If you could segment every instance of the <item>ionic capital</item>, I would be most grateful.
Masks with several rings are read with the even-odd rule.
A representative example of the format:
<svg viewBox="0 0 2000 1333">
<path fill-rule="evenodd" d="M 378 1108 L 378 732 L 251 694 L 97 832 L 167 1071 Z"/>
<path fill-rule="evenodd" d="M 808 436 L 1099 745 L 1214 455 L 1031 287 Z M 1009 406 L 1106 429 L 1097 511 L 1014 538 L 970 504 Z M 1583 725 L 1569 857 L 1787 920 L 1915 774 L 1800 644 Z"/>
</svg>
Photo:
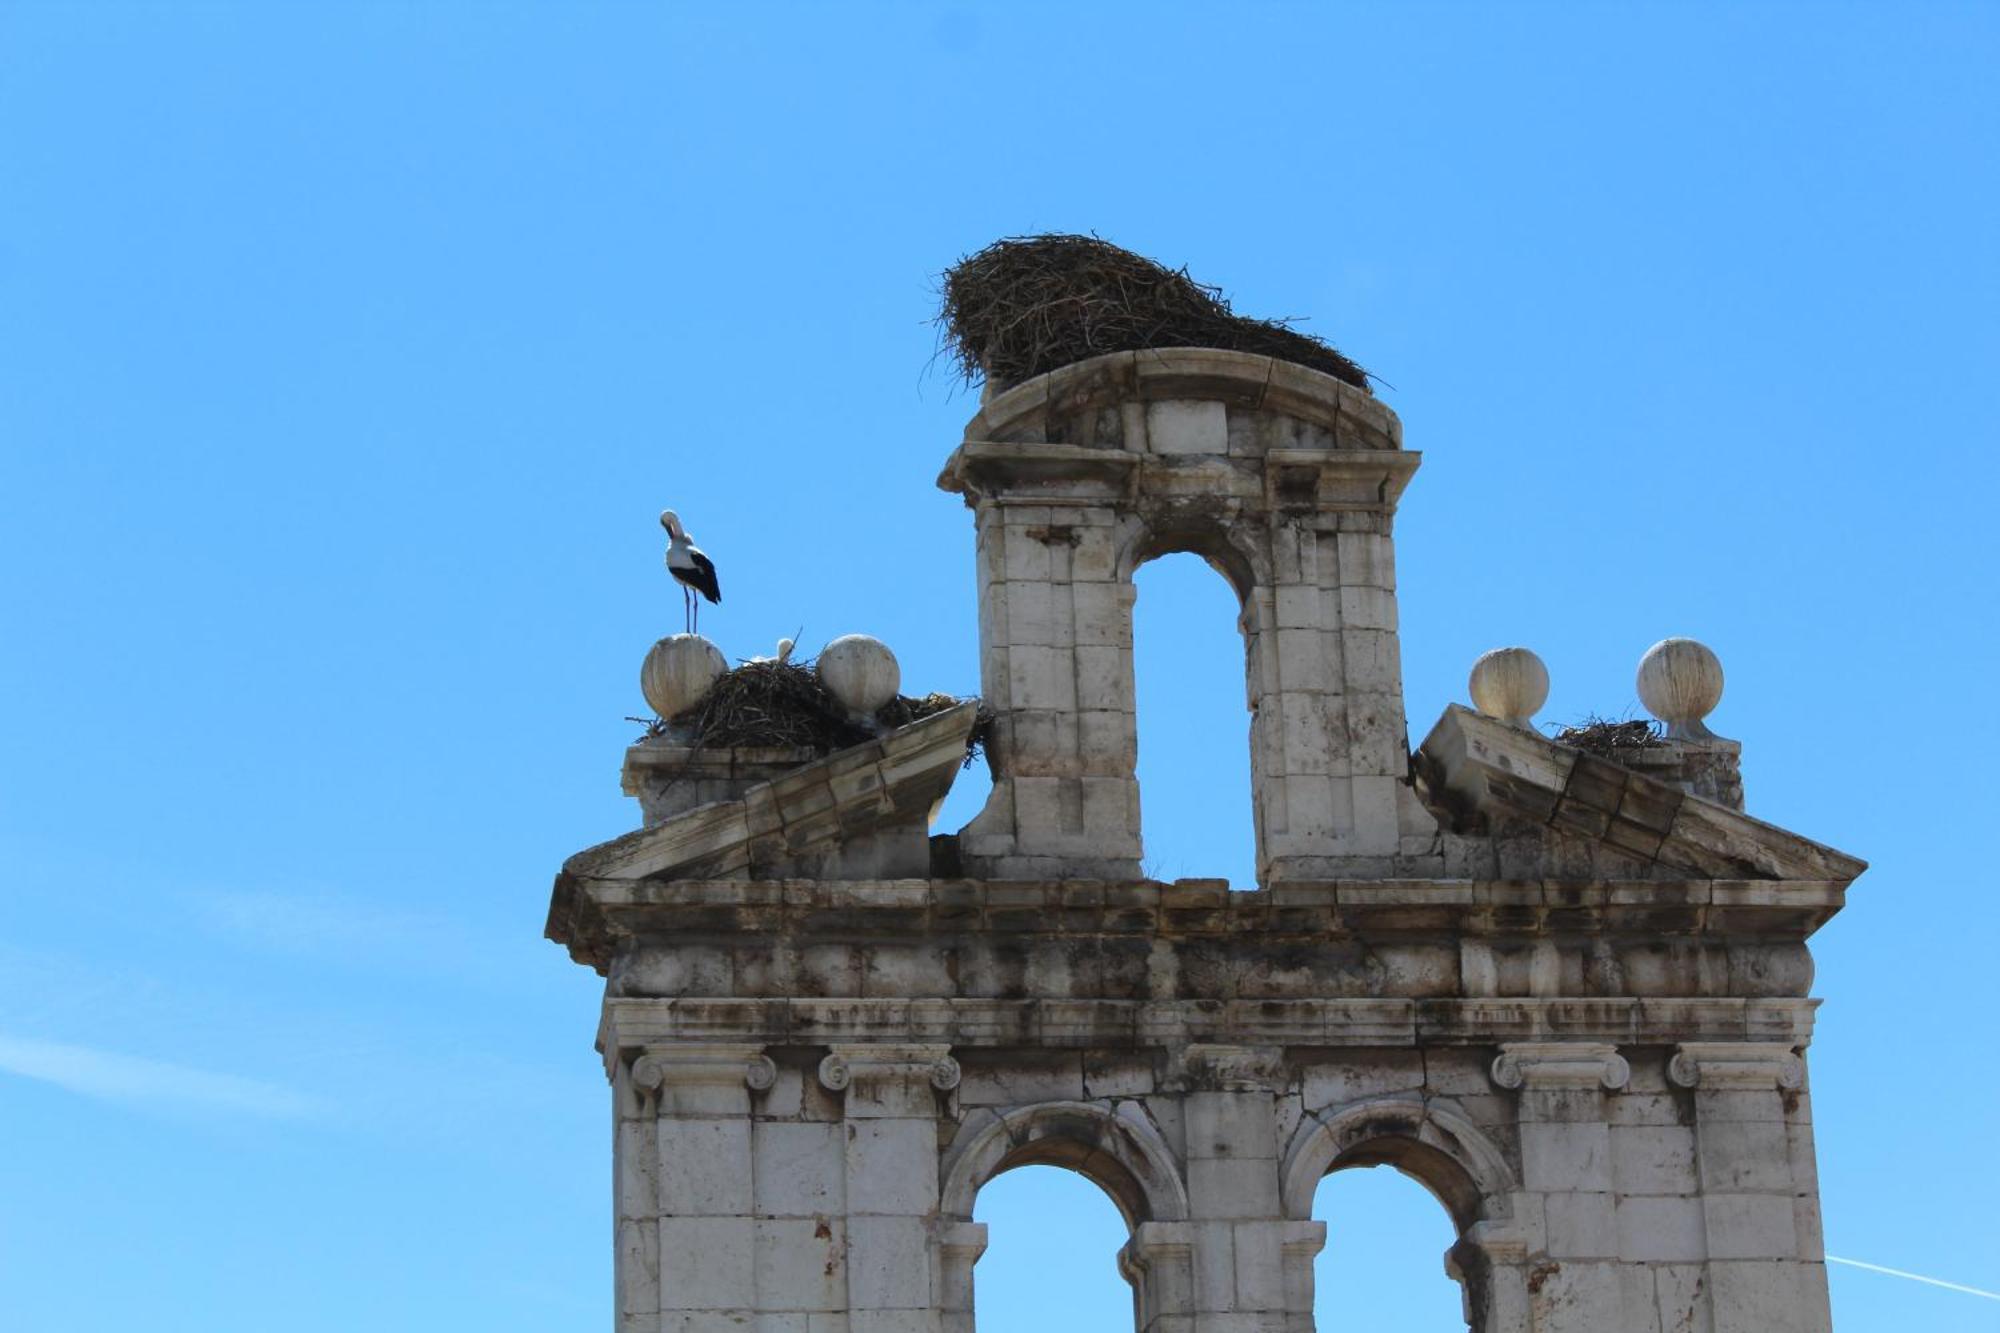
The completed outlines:
<svg viewBox="0 0 2000 1333">
<path fill-rule="evenodd" d="M 1765 1042 L 1696 1042 L 1679 1044 L 1668 1065 L 1668 1076 L 1674 1084 L 1685 1088 L 1778 1091 L 1798 1090 L 1804 1083 L 1803 1062 L 1788 1044 Z"/>
<path fill-rule="evenodd" d="M 1600 1089 L 1613 1092 L 1626 1086 L 1631 1072 L 1628 1063 L 1611 1043 L 1587 1042 L 1523 1042 L 1502 1044 L 1490 1072 L 1495 1083 L 1505 1089 Z"/>
<path fill-rule="evenodd" d="M 632 1063 L 632 1084 L 646 1094 L 659 1095 L 664 1089 L 705 1085 L 725 1087 L 741 1083 L 756 1091 L 768 1090 L 775 1082 L 776 1068 L 761 1044 L 678 1043 L 664 1046 L 648 1046 Z"/>
<path fill-rule="evenodd" d="M 828 1055 L 820 1063 L 820 1082 L 836 1093 L 843 1093 L 855 1085 L 901 1085 L 906 1088 L 925 1083 L 944 1094 L 958 1086 L 958 1061 L 952 1060 L 952 1049 L 943 1045 L 876 1045 L 869 1043 L 828 1046 Z"/>
</svg>

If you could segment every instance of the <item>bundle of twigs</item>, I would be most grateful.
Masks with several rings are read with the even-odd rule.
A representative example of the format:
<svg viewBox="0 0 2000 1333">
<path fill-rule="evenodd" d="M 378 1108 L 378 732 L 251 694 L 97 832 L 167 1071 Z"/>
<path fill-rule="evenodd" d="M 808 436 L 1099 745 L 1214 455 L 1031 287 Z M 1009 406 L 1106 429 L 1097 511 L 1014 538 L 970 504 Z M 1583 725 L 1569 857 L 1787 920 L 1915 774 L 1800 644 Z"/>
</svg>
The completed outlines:
<svg viewBox="0 0 2000 1333">
<path fill-rule="evenodd" d="M 1552 739 L 1557 743 L 1615 762 L 1632 753 L 1662 745 L 1656 724 L 1644 719 L 1616 720 L 1590 716 L 1576 724 L 1562 726 Z"/>
<path fill-rule="evenodd" d="M 959 261 L 943 275 L 939 322 L 944 340 L 969 383 L 985 379 L 1000 389 L 1085 358 L 1112 352 L 1179 347 L 1211 347 L 1277 357 L 1323 371 L 1366 391 L 1369 373 L 1321 339 L 1298 331 L 1285 319 L 1262 320 L 1235 314 L 1219 288 L 1194 282 L 1184 267 L 1176 270 L 1091 236 L 1049 234 L 1002 239 Z"/>
<path fill-rule="evenodd" d="M 874 721 L 852 717 L 826 689 L 810 662 L 752 661 L 721 675 L 700 702 L 672 718 L 652 721 L 643 740 L 671 733 L 702 747 L 776 747 L 810 749 L 822 755 L 875 739 L 882 729 L 900 727 L 958 706 L 966 700 L 940 692 L 918 697 L 899 696 L 881 709 Z M 968 745 L 967 764 L 980 754 L 990 726 L 990 716 L 982 705 Z"/>
</svg>

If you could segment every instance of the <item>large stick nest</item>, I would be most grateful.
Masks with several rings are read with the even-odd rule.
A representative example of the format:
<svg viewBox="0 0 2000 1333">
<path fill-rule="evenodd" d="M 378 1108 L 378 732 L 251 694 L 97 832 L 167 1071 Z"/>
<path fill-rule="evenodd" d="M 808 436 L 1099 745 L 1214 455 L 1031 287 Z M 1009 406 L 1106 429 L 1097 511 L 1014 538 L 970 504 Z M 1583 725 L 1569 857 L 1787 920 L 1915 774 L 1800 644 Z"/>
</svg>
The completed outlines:
<svg viewBox="0 0 2000 1333">
<path fill-rule="evenodd" d="M 669 735 L 704 748 L 735 747 L 778 747 L 811 749 L 822 755 L 875 739 L 884 732 L 946 711 L 968 700 L 942 693 L 894 698 L 872 720 L 854 718 L 834 699 L 810 664 L 753 660 L 721 675 L 700 702 L 670 719 L 654 720 L 643 739 Z M 991 725 L 991 716 L 982 704 L 968 744 L 967 765 L 978 756 Z"/>
<path fill-rule="evenodd" d="M 1638 752 L 1664 745 L 1655 724 L 1643 719 L 1614 720 L 1591 716 L 1576 724 L 1561 727 L 1553 737 L 1554 742 L 1615 763 Z"/>
<path fill-rule="evenodd" d="M 944 341 L 966 379 L 1004 388 L 1089 357 L 1113 352 L 1181 347 L 1208 347 L 1272 356 L 1320 370 L 1367 392 L 1370 374 L 1322 339 L 1297 331 L 1288 319 L 1259 319 L 1235 314 L 1219 288 L 1195 282 L 1185 268 L 1173 269 L 1092 236 L 1049 234 L 1002 239 L 959 261 L 943 274 L 940 324 Z"/>
</svg>

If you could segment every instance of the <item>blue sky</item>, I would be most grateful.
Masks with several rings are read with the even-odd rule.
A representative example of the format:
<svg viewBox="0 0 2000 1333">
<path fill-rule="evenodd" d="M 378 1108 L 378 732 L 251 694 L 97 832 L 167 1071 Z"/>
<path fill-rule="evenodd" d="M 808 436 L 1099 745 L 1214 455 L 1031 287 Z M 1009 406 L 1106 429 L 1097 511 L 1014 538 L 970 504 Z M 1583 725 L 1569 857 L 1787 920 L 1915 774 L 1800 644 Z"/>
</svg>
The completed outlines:
<svg viewBox="0 0 2000 1333">
<path fill-rule="evenodd" d="M 1245 312 L 1299 316 L 1376 371 L 1424 461 L 1398 525 L 1407 697 L 1420 736 L 1487 647 L 1524 642 L 1551 666 L 1550 721 L 1633 709 L 1637 657 L 1668 633 L 1709 641 L 1729 675 L 1715 727 L 1743 740 L 1751 812 L 1872 859 L 1847 911 L 1817 938 L 1822 1028 L 1812 1058 L 1829 1250 L 1994 1291 L 1996 1164 L 1982 1149 L 2000 1092 L 1987 1017 L 1996 898 L 1986 858 L 1993 610 L 2000 13 L 1992 4 L 1875 6 L 45 5 L 0 5 L 0 640 L 0 1277 L 11 1330 L 314 1330 L 605 1327 L 610 1296 L 605 1096 L 590 1048 L 598 981 L 539 938 L 550 875 L 563 856 L 637 822 L 615 781 L 645 645 L 679 623 L 653 516 L 671 503 L 722 566 L 727 600 L 702 622 L 732 656 L 863 630 L 892 644 L 912 688 L 977 689 L 970 519 L 932 480 L 975 401 L 933 362 L 933 275 L 999 234 L 1089 229 L 1224 285 Z M 1185 558 L 1144 570 L 1138 627 L 1148 854 L 1162 874 L 1244 874 L 1249 836 L 1238 647 L 1219 580 Z M 1114 1215 L 1078 1179 L 1030 1171 L 988 1190 L 987 1326 L 1052 1328 L 1051 1293 L 1121 1305 Z M 1381 1170 L 1328 1184 L 1327 1327 L 1439 1327 L 1442 1212 Z M 1841 1329 L 2000 1329 L 2000 1303 L 1851 1268 L 1832 1278 Z M 975 774 L 945 822 L 977 808 Z"/>
</svg>

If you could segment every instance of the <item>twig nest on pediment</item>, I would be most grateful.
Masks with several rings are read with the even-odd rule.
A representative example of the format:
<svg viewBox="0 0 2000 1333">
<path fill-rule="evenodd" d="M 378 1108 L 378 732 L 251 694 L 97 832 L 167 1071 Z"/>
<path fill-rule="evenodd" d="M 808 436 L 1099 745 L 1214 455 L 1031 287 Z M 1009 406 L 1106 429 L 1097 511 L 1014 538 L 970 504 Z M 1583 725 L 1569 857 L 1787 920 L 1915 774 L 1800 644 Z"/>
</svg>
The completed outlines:
<svg viewBox="0 0 2000 1333">
<path fill-rule="evenodd" d="M 836 638 L 826 646 L 818 657 L 816 669 L 823 684 L 841 706 L 856 714 L 872 716 L 897 697 L 900 691 L 900 668 L 894 654 L 879 640 L 867 635 L 852 634 Z"/>
<path fill-rule="evenodd" d="M 1532 717 L 1547 701 L 1550 685 L 1547 669 L 1538 655 L 1524 647 L 1514 646 L 1492 650 L 1480 656 L 1472 667 L 1469 680 L 1469 692 L 1477 712 L 1518 727 L 1528 728 Z"/>
<path fill-rule="evenodd" d="M 727 670 L 727 662 L 719 648 L 703 636 L 683 633 L 661 639 L 649 650 L 642 665 L 640 680 L 642 692 L 647 702 L 661 718 L 671 718 L 699 702 Z"/>
<path fill-rule="evenodd" d="M 1644 655 L 1637 671 L 1637 688 L 1643 706 L 1665 724 L 1668 738 L 1702 739 L 1714 736 L 1702 720 L 1715 709 L 1723 694 L 1724 676 L 1718 657 L 1710 648 L 1691 638 L 1675 637 L 1656 642 Z"/>
</svg>

